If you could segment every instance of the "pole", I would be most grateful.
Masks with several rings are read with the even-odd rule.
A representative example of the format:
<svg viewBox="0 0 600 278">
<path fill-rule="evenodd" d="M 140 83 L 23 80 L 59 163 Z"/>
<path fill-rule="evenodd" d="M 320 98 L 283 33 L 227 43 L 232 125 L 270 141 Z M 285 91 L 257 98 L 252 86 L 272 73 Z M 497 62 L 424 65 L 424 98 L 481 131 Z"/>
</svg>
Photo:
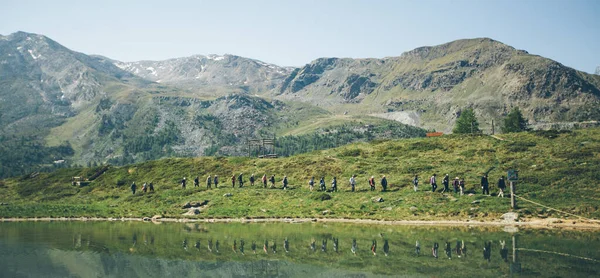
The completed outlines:
<svg viewBox="0 0 600 278">
<path fill-rule="evenodd" d="M 511 199 L 511 208 L 514 209 L 516 208 L 516 204 L 515 191 L 515 182 L 511 181 L 510 183 Z"/>
<path fill-rule="evenodd" d="M 494 121 L 492 118 L 492 135 L 494 135 L 495 134 Z"/>
<path fill-rule="evenodd" d="M 517 261 L 517 256 L 516 243 L 516 239 L 514 234 L 513 233 L 512 240 L 512 259 L 513 263 L 516 263 Z"/>
</svg>

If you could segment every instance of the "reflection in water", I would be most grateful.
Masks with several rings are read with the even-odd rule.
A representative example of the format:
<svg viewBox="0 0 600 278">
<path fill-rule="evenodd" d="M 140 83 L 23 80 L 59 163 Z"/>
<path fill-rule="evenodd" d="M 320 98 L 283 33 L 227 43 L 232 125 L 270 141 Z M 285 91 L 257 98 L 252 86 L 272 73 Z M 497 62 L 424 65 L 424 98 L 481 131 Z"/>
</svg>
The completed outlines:
<svg viewBox="0 0 600 278">
<path fill-rule="evenodd" d="M 129 223 L 0 223 L 0 277 L 23 276 L 16 273 L 31 273 L 25 276 L 91 276 L 77 272 L 87 269 L 102 276 L 134 276 L 161 277 L 168 273 L 175 273 L 179 276 L 309 276 L 313 273 L 329 272 L 320 276 L 351 276 L 356 274 L 415 275 L 420 273 L 429 276 L 446 275 L 444 269 L 453 268 L 464 277 L 485 276 L 506 276 L 512 273 L 520 273 L 532 276 L 600 276 L 596 251 L 600 246 L 597 233 L 534 231 L 518 231 L 520 238 L 524 238 L 526 254 L 518 259 L 515 235 L 492 229 L 452 228 L 443 230 L 429 227 L 393 227 L 309 224 L 294 226 L 287 224 L 198 224 L 182 226 L 178 224 L 149 225 Z M 22 263 L 33 260 L 55 265 L 52 275 L 44 273 L 41 269 L 29 269 Z M 426 256 L 420 256 L 421 246 L 432 246 L 432 256 L 437 259 L 440 247 L 440 242 L 448 260 L 436 260 Z M 467 257 L 468 246 L 473 247 L 482 246 L 485 264 L 481 264 L 480 257 Z M 372 236 L 381 237 L 384 256 L 376 258 L 378 243 Z M 257 240 L 264 240 L 263 253 L 256 254 Z M 245 255 L 245 240 L 251 242 L 252 256 Z M 499 250 L 500 256 L 492 258 L 492 244 Z M 283 246 L 283 256 L 277 253 L 277 242 Z M 232 248 L 219 253 L 220 243 Z M 350 244 L 351 253 L 338 251 Z M 194 252 L 181 252 L 181 248 L 187 251 L 190 244 L 194 246 Z M 81 267 L 72 269 L 71 257 Z M 358 248 L 359 243 L 365 246 L 371 243 L 369 250 Z M 310 246 L 291 250 L 291 242 L 297 246 Z M 317 239 L 321 244 L 321 252 L 316 252 Z M 333 253 L 326 250 L 330 240 Z M 453 252 L 458 260 L 451 262 Z M 523 269 L 520 258 L 527 262 Z M 144 244 L 137 244 L 140 235 Z M 206 244 L 207 249 L 200 248 L 201 244 Z M 544 248 L 556 248 L 548 252 Z M 566 258 L 570 252 L 575 255 Z"/>
</svg>

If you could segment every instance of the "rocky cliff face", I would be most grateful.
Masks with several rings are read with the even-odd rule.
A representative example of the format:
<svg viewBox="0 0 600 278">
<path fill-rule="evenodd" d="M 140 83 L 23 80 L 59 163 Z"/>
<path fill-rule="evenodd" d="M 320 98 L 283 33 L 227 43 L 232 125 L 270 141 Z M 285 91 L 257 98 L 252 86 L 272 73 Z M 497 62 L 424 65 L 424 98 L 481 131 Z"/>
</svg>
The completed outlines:
<svg viewBox="0 0 600 278">
<path fill-rule="evenodd" d="M 201 90 L 207 87 L 224 87 L 230 90 L 238 90 L 242 92 L 261 92 L 275 87 L 288 75 L 291 69 L 278 66 L 247 58 L 227 54 L 225 55 L 198 55 L 161 61 L 118 62 L 114 60 L 114 64 L 120 68 L 138 76 L 160 83 L 168 84 L 190 89 Z"/>
</svg>

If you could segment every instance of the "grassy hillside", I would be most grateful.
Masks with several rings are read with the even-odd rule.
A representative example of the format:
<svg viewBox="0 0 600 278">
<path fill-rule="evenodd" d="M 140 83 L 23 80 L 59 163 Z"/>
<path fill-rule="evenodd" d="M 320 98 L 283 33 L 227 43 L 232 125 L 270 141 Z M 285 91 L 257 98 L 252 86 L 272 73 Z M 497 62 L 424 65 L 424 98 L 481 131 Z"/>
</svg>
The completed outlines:
<svg viewBox="0 0 600 278">
<path fill-rule="evenodd" d="M 0 207 L 0 217 L 55 216 L 139 217 L 160 214 L 166 217 L 183 217 L 181 206 L 187 202 L 209 200 L 208 206 L 196 217 L 313 217 L 391 219 L 488 219 L 497 217 L 509 210 L 509 198 L 484 197 L 478 184 L 481 173 L 489 172 L 492 193 L 498 192 L 495 185 L 498 178 L 509 169 L 520 170 L 519 196 L 586 217 L 600 218 L 597 183 L 600 178 L 600 128 L 567 132 L 550 131 L 502 135 L 503 141 L 487 136 L 474 137 L 451 136 L 362 143 L 280 159 L 256 159 L 240 157 L 171 158 L 111 168 L 88 186 L 76 187 L 70 185 L 70 176 L 92 176 L 96 169 L 71 168 L 59 170 L 53 173 L 42 173 L 33 178 L 26 177 L 4 180 L 0 185 L 0 202 L 9 204 Z M 459 196 L 429 192 L 427 177 L 437 172 L 440 182 L 444 173 L 465 178 L 467 192 L 475 192 L 474 196 Z M 340 192 L 330 194 L 331 200 L 320 200 L 324 193 L 308 191 L 307 181 L 310 176 L 325 176 L 329 188 L 333 175 L 338 177 Z M 292 189 L 287 191 L 249 186 L 248 177 L 253 173 L 258 176 L 276 174 L 277 186 L 281 187 L 281 178 L 287 174 Z M 521 201 L 518 212 L 527 217 L 561 216 L 556 213 Z M 387 175 L 392 192 L 368 191 L 367 178 L 373 176 Z M 219 175 L 221 182 L 219 189 L 193 188 L 192 178 L 199 175 L 202 186 L 207 175 Z M 144 182 L 154 182 L 157 192 L 131 194 L 129 186 L 134 180 L 138 185 L 138 190 Z M 245 188 L 231 188 L 230 176 L 244 172 Z M 348 178 L 353 174 L 357 175 L 359 192 L 349 192 Z M 416 172 L 422 177 L 419 192 L 412 191 L 411 179 Z M 189 180 L 187 189 L 180 189 L 179 182 L 183 176 Z M 373 203 L 373 197 L 382 197 L 385 202 Z"/>
</svg>

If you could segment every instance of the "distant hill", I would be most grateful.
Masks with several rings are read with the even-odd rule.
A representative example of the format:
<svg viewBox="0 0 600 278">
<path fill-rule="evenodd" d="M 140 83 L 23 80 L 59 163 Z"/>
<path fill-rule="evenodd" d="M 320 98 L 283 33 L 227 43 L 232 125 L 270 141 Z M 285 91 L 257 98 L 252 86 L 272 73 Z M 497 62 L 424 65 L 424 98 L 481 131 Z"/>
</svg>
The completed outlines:
<svg viewBox="0 0 600 278">
<path fill-rule="evenodd" d="M 285 68 L 255 60 L 227 54 L 225 55 L 196 55 L 188 57 L 157 61 L 122 62 L 114 61 L 116 66 L 131 73 L 151 81 L 173 85 L 184 88 L 205 91 L 210 88 L 219 87 L 224 87 L 229 91 L 254 93 L 272 89 L 281 82 L 291 72 L 291 68 Z"/>
<path fill-rule="evenodd" d="M 291 99 L 306 101 L 334 111 L 359 111 L 439 130 L 450 131 L 454 121 L 462 109 L 473 108 L 487 128 L 493 119 L 498 123 L 504 115 L 517 105 L 534 126 L 538 124 L 600 120 L 600 76 L 592 75 L 572 69 L 552 60 L 528 53 L 487 38 L 454 41 L 438 46 L 417 48 L 398 57 L 373 59 L 321 58 L 293 71 L 272 94 L 281 100 Z"/>
</svg>

